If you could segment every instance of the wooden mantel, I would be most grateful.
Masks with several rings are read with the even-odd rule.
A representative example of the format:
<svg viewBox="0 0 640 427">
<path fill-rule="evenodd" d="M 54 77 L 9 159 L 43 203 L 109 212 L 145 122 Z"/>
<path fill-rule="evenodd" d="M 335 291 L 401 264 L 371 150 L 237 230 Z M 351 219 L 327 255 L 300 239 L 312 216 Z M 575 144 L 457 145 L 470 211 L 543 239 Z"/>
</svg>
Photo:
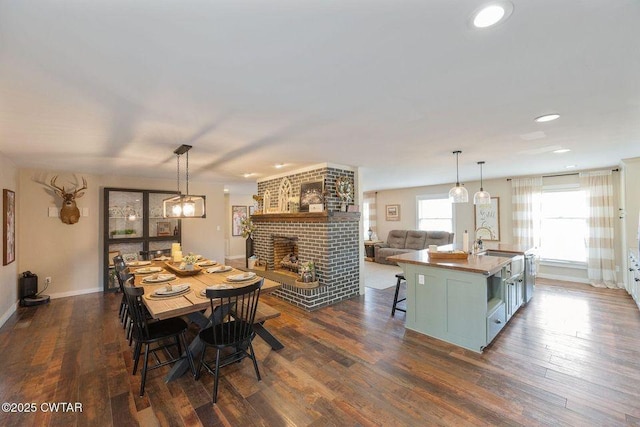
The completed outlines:
<svg viewBox="0 0 640 427">
<path fill-rule="evenodd" d="M 281 213 L 257 214 L 251 215 L 251 220 L 254 222 L 313 222 L 317 223 L 320 222 L 356 222 L 360 220 L 360 212 L 325 212 L 316 212 L 310 213 L 306 212 L 290 213 Z"/>
</svg>

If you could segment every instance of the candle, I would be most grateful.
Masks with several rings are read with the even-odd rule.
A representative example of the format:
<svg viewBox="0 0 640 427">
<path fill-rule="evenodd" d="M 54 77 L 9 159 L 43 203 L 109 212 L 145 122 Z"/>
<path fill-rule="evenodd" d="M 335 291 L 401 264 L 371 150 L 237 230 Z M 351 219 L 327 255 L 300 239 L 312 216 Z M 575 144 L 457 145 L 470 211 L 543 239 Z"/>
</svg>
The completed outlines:
<svg viewBox="0 0 640 427">
<path fill-rule="evenodd" d="M 181 249 L 180 247 L 180 243 L 172 243 L 171 251 L 171 255 L 172 257 L 174 256 L 176 251 L 180 251 Z"/>
<path fill-rule="evenodd" d="M 174 252 L 173 257 L 173 261 L 176 262 L 181 262 L 183 257 L 182 256 L 182 251 L 178 250 Z"/>
</svg>

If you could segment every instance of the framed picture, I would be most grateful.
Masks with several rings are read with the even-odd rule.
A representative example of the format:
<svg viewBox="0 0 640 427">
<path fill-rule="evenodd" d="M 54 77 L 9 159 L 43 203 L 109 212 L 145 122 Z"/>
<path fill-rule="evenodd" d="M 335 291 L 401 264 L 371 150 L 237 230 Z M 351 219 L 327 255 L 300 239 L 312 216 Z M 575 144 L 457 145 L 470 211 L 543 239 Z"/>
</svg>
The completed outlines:
<svg viewBox="0 0 640 427">
<path fill-rule="evenodd" d="M 499 214 L 499 197 L 491 197 L 491 204 L 474 205 L 475 215 L 475 220 L 476 238 L 481 238 L 482 240 L 493 241 L 500 241 Z"/>
<path fill-rule="evenodd" d="M 400 221 L 400 205 L 398 204 L 394 204 L 392 205 L 386 205 L 386 220 L 389 221 Z"/>
<path fill-rule="evenodd" d="M 3 193 L 3 266 L 12 263 L 15 259 L 15 192 L 4 188 Z"/>
<path fill-rule="evenodd" d="M 242 236 L 242 221 L 247 218 L 247 212 L 248 214 L 247 206 L 232 206 L 232 236 Z"/>
<path fill-rule="evenodd" d="M 248 211 L 250 216 L 255 214 L 255 209 L 256 209 L 255 205 L 252 205 L 248 207 Z"/>
<path fill-rule="evenodd" d="M 171 222 L 157 222 L 157 236 L 169 236 L 173 235 L 171 228 Z"/>
<path fill-rule="evenodd" d="M 300 189 L 300 212 L 309 212 L 309 205 L 314 204 L 324 204 L 323 188 L 324 184 L 323 181 L 318 181 L 316 182 L 312 182 L 302 183 Z"/>
</svg>

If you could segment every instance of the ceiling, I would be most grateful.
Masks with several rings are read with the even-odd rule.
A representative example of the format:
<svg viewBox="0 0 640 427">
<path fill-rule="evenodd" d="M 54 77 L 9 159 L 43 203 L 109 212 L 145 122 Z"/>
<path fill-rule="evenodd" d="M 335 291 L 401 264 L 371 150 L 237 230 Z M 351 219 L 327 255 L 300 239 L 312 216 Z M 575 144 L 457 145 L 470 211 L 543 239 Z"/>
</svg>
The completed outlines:
<svg viewBox="0 0 640 427">
<path fill-rule="evenodd" d="M 455 182 L 455 150 L 460 150 L 460 181 L 479 180 L 478 161 L 485 160 L 484 178 L 563 172 L 568 164 L 581 169 L 615 166 L 621 159 L 640 156 L 640 3 L 636 0 L 513 0 L 513 13 L 504 23 L 481 31 L 468 25 L 471 14 L 486 2 L 475 0 L 127 0 L 71 1 L 0 1 L 0 152 L 19 166 L 88 173 L 174 178 L 176 173 L 175 147 L 189 143 L 191 180 L 220 182 L 232 188 L 263 177 L 325 162 L 362 167 L 365 191 Z M 536 123 L 533 118 L 553 111 L 562 115 L 557 121 Z M 566 154 L 551 153 L 557 148 L 570 148 Z"/>
</svg>

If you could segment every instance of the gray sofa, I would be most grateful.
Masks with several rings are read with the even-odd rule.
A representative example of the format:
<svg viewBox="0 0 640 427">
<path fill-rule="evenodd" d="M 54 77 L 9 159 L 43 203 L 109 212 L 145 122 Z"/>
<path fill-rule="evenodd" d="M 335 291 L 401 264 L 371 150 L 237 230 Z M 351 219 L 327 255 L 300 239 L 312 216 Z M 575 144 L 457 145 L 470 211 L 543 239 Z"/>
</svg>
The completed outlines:
<svg viewBox="0 0 640 427">
<path fill-rule="evenodd" d="M 388 235 L 386 243 L 380 243 L 375 245 L 375 262 L 386 264 L 396 264 L 385 259 L 390 256 L 418 250 L 427 249 L 429 245 L 445 245 L 453 243 L 454 233 L 450 233 L 445 231 L 431 231 L 409 230 L 391 230 Z"/>
</svg>

